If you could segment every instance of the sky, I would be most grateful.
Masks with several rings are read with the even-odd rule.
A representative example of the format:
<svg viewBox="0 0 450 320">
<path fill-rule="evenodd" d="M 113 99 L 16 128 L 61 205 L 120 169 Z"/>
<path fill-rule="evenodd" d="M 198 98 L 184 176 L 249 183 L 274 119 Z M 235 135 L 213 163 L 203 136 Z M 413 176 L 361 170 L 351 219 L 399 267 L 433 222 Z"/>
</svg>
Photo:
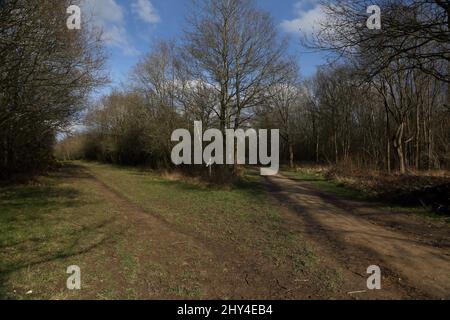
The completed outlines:
<svg viewBox="0 0 450 320">
<path fill-rule="evenodd" d="M 193 8 L 190 0 L 85 0 L 82 10 L 84 15 L 93 16 L 93 23 L 103 29 L 103 34 L 109 58 L 107 67 L 112 81 L 110 86 L 101 91 L 109 91 L 113 87 L 126 82 L 131 71 L 138 61 L 151 50 L 153 44 L 160 40 L 180 39 L 186 26 L 186 17 Z M 301 69 L 302 76 L 307 77 L 314 73 L 318 65 L 325 63 L 325 56 L 321 53 L 313 52 L 302 47 L 300 43 L 302 32 L 311 33 L 323 15 L 318 0 L 256 0 L 257 6 L 262 9 L 271 13 L 279 32 L 281 36 L 288 36 L 290 40 L 289 53 L 297 58 Z"/>
</svg>

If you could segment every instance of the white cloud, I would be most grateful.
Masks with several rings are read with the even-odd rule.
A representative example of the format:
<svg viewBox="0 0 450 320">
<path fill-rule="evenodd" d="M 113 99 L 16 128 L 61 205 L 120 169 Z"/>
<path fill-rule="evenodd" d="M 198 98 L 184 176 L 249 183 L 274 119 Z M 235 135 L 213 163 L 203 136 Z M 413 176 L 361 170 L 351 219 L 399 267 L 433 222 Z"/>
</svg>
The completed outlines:
<svg viewBox="0 0 450 320">
<path fill-rule="evenodd" d="M 129 40 L 127 33 L 125 19 L 124 20 L 125 13 L 125 9 L 118 4 L 115 0 L 84 0 L 82 7 L 94 26 L 103 30 L 103 39 L 107 45 L 121 49 L 123 53 L 128 56 L 134 56 L 139 54 L 139 52 Z"/>
<path fill-rule="evenodd" d="M 137 0 L 132 4 L 132 8 L 133 12 L 139 16 L 141 20 L 147 23 L 151 24 L 155 24 L 159 22 L 160 22 L 160 18 L 150 0 Z"/>
<path fill-rule="evenodd" d="M 309 35 L 320 30 L 320 23 L 325 17 L 324 11 L 322 6 L 317 1 L 313 0 L 303 0 L 296 3 L 294 7 L 296 18 L 292 20 L 285 20 L 281 23 L 281 27 L 285 32 L 292 33 L 300 33 Z"/>
<path fill-rule="evenodd" d="M 122 7 L 115 2 L 115 0 L 85 0 L 83 5 L 83 9 L 85 9 L 88 14 L 92 15 L 94 20 L 100 24 L 104 24 L 108 22 L 118 23 L 123 22 L 124 18 L 124 11 Z"/>
<path fill-rule="evenodd" d="M 120 48 L 125 55 L 130 56 L 137 56 L 140 52 L 129 42 L 127 32 L 124 26 L 118 25 L 113 25 L 104 30 L 103 38 L 105 42 L 109 45 L 114 46 Z"/>
</svg>

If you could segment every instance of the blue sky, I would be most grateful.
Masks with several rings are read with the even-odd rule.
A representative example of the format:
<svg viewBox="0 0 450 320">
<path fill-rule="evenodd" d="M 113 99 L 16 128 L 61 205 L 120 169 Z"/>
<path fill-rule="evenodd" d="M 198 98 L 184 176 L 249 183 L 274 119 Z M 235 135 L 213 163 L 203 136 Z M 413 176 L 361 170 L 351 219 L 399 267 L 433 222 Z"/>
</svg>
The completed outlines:
<svg viewBox="0 0 450 320">
<path fill-rule="evenodd" d="M 185 24 L 185 18 L 193 8 L 190 0 L 86 0 L 83 8 L 84 12 L 93 16 L 93 22 L 103 29 L 106 47 L 110 57 L 108 67 L 113 86 L 126 82 L 129 74 L 133 67 L 145 53 L 149 51 L 154 43 L 161 39 L 176 39 L 182 35 Z M 311 33 L 322 15 L 321 8 L 318 4 L 318 0 L 256 0 L 257 6 L 271 13 L 281 35 L 286 35 L 290 37 L 290 54 L 295 55 L 298 59 L 301 69 L 302 75 L 306 77 L 313 74 L 317 66 L 325 62 L 323 53 L 308 53 L 300 44 L 301 30 L 307 33 Z"/>
</svg>

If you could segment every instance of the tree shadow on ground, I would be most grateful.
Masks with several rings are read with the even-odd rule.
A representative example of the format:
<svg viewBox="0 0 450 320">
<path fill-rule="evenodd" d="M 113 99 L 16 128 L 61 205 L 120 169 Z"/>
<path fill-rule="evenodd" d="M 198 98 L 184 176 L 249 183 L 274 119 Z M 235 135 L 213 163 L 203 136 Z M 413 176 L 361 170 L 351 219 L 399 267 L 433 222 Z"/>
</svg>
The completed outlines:
<svg viewBox="0 0 450 320">
<path fill-rule="evenodd" d="M 17 185 L 0 188 L 0 299 L 12 299 L 13 286 L 21 272 L 43 272 L 49 275 L 54 262 L 61 263 L 73 257 L 86 254 L 108 243 L 112 243 L 118 234 L 114 217 L 106 216 L 103 207 L 99 207 L 98 212 L 86 212 L 86 208 L 96 208 L 97 200 L 86 195 L 81 185 L 73 185 L 66 179 L 83 178 L 83 173 L 77 166 L 69 165 L 53 173 L 38 183 L 34 182 L 27 185 Z"/>
</svg>

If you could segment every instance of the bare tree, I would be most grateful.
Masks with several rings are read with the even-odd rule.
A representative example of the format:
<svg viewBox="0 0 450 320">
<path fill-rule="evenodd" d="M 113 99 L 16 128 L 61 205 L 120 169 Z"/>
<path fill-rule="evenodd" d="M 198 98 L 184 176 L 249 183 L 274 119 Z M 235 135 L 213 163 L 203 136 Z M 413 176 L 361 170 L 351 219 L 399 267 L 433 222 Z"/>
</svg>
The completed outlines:
<svg viewBox="0 0 450 320">
<path fill-rule="evenodd" d="M 287 71 L 287 63 L 283 60 L 287 44 L 279 39 L 274 24 L 271 19 L 270 15 L 258 9 L 253 1 L 241 0 L 213 0 L 196 2 L 196 6 L 201 8 L 189 21 L 189 29 L 186 33 L 184 50 L 188 58 L 193 64 L 193 80 L 199 80 L 215 89 L 219 102 L 216 113 L 220 123 L 220 128 L 223 132 L 227 128 L 237 128 L 249 118 L 248 110 L 263 103 L 267 96 L 266 89 L 279 82 L 285 75 Z"/>
<path fill-rule="evenodd" d="M 296 129 L 297 125 L 295 115 L 298 113 L 302 103 L 301 98 L 301 94 L 300 81 L 298 71 L 298 67 L 296 63 L 292 61 L 289 72 L 283 80 L 272 87 L 268 88 L 268 97 L 265 102 L 267 109 L 263 112 L 269 112 L 273 117 L 273 124 L 275 127 L 280 129 L 280 134 L 288 150 L 290 167 L 294 168 L 294 148 Z"/>
<path fill-rule="evenodd" d="M 450 1 L 446 0 L 369 0 L 341 0 L 333 1 L 325 0 L 322 5 L 327 17 L 322 21 L 322 30 L 318 32 L 312 46 L 340 53 L 344 57 L 362 61 L 368 76 L 373 77 L 391 64 L 401 59 L 406 61 L 402 65 L 402 69 L 417 69 L 450 84 Z M 372 5 L 378 5 L 381 10 L 382 26 L 380 30 L 371 30 L 366 27 L 366 22 L 368 18 L 367 8 Z M 365 58 L 360 60 L 360 56 Z"/>
<path fill-rule="evenodd" d="M 50 160 L 56 133 L 68 126 L 81 109 L 90 90 L 102 83 L 106 80 L 101 73 L 104 58 L 99 35 L 86 25 L 80 30 L 69 30 L 66 25 L 66 9 L 72 2 L 66 1 L 39 1 L 7 0 L 2 2 L 0 9 L 0 134 L 1 172 L 8 174 L 33 170 L 47 165 Z"/>
</svg>

